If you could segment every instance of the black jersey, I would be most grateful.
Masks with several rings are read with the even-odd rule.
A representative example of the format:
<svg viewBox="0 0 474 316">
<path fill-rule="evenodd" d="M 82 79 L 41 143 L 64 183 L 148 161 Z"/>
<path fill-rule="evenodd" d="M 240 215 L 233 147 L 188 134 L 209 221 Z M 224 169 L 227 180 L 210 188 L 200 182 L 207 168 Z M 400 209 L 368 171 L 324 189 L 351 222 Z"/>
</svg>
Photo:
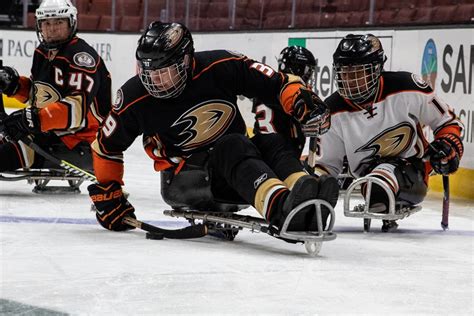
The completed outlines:
<svg viewBox="0 0 474 316">
<path fill-rule="evenodd" d="M 71 148 L 81 141 L 92 142 L 100 124 L 111 108 L 111 80 L 110 75 L 103 61 L 96 51 L 82 39 L 76 37 L 58 50 L 47 50 L 40 46 L 36 49 L 34 54 L 30 80 L 33 87 L 28 103 L 41 109 L 39 113 L 42 131 L 54 131 Z"/>
<path fill-rule="evenodd" d="M 303 150 L 306 139 L 301 129 L 301 124 L 294 119 L 291 115 L 289 115 L 276 105 L 267 105 L 260 100 L 255 98 L 253 107 L 255 114 L 255 121 L 253 130 L 254 134 L 266 134 L 277 133 L 283 136 L 287 141 L 291 143 L 296 152 L 300 154 Z"/>
<path fill-rule="evenodd" d="M 97 141 L 92 145 L 96 154 L 95 169 L 99 182 L 115 180 L 121 182 L 122 167 L 122 152 L 130 146 L 137 136 L 142 134 L 158 140 L 161 153 L 166 152 L 167 157 L 186 157 L 194 153 L 206 151 L 222 136 L 230 133 L 246 134 L 246 125 L 237 106 L 237 95 L 243 95 L 250 98 L 257 97 L 268 103 L 279 104 L 280 94 L 289 80 L 287 76 L 274 70 L 268 66 L 252 60 L 242 55 L 223 50 L 195 52 L 193 62 L 193 75 L 180 95 L 169 99 L 160 99 L 152 97 L 143 86 L 138 76 L 132 77 L 119 89 L 111 112 L 98 134 Z M 111 167 L 116 169 L 111 172 Z"/>
</svg>

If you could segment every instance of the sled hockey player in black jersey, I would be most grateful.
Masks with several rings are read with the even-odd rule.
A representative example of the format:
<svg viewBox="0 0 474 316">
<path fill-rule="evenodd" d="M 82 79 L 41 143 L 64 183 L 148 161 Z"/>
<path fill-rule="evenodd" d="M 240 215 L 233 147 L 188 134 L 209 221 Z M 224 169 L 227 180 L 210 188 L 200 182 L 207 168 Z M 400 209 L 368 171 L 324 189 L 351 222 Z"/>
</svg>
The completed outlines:
<svg viewBox="0 0 474 316">
<path fill-rule="evenodd" d="M 254 103 L 255 121 L 253 130 L 254 134 L 252 140 L 260 150 L 264 159 L 275 172 L 280 179 L 286 179 L 296 170 L 303 171 L 304 167 L 301 161 L 301 155 L 306 141 L 306 137 L 313 137 L 326 133 L 330 126 L 330 118 L 319 121 L 325 123 L 321 126 L 307 124 L 302 126 L 293 116 L 287 113 L 277 104 L 266 104 L 259 99 L 255 99 Z M 299 76 L 307 86 L 311 90 L 314 79 L 314 70 L 316 63 L 314 56 L 308 49 L 300 46 L 288 46 L 281 51 L 278 60 L 278 70 L 283 73 Z M 322 190 L 327 190 L 328 201 L 334 208 L 336 204 L 338 196 L 338 184 L 336 178 L 324 174 L 319 180 Z M 329 111 L 320 114 L 323 115 L 329 115 Z"/>
<path fill-rule="evenodd" d="M 89 192 L 96 207 L 98 221 L 106 229 L 120 231 L 133 228 L 123 222 L 124 217 L 134 217 L 134 209 L 121 193 L 123 170 L 123 153 L 139 135 L 143 134 L 144 147 L 147 153 L 154 161 L 154 169 L 161 172 L 163 181 L 162 194 L 166 202 L 176 209 L 189 209 L 201 211 L 217 211 L 221 205 L 252 204 L 265 219 L 264 223 L 269 226 L 268 231 L 283 239 L 285 231 L 294 232 L 287 240 L 304 241 L 311 239 L 332 239 L 336 236 L 328 231 L 333 225 L 334 216 L 321 216 L 321 205 L 330 207 L 320 189 L 318 180 L 300 171 L 282 181 L 263 160 L 259 150 L 246 135 L 246 126 L 237 106 L 237 96 L 258 97 L 270 104 L 278 104 L 302 124 L 319 124 L 320 113 L 325 111 L 325 104 L 296 77 L 277 72 L 268 66 L 250 59 L 243 55 L 223 50 L 194 52 L 192 35 L 183 24 L 152 22 L 139 39 L 136 54 L 138 64 L 138 74 L 130 79 L 119 89 L 111 112 L 98 132 L 97 139 L 93 144 L 94 169 L 99 183 L 89 186 Z M 289 223 L 290 212 L 302 204 L 301 209 Z"/>
<path fill-rule="evenodd" d="M 29 179 L 34 178 L 38 184 L 35 189 L 40 190 L 53 189 L 45 185 L 52 179 L 67 179 L 73 192 L 78 192 L 81 178 L 68 173 L 41 156 L 27 145 L 30 141 L 56 156 L 73 163 L 89 171 L 93 170 L 90 146 L 103 119 L 110 112 L 111 102 L 111 80 L 110 75 L 103 61 L 96 51 L 83 40 L 76 36 L 77 26 L 77 10 L 69 0 L 44 0 L 36 11 L 36 30 L 40 44 L 34 52 L 30 77 L 20 76 L 14 68 L 6 66 L 0 68 L 0 91 L 5 94 L 27 104 L 26 108 L 13 112 L 8 117 L 2 109 L 0 128 L 4 137 L 0 144 L 0 172 L 12 172 L 15 176 L 2 175 L 3 180 Z M 27 171 L 17 171 L 23 167 Z"/>
<path fill-rule="evenodd" d="M 420 204 L 426 196 L 428 178 L 431 170 L 443 175 L 451 174 L 457 170 L 463 153 L 463 146 L 460 137 L 463 126 L 448 105 L 435 94 L 430 86 L 417 75 L 404 71 L 393 72 L 383 71 L 383 66 L 386 59 L 380 40 L 371 34 L 363 35 L 351 35 L 342 39 L 333 56 L 333 62 L 337 91 L 325 100 L 331 111 L 331 128 L 327 133 L 318 137 L 319 153 L 315 170 L 316 174 L 329 174 L 336 176 L 341 173 L 344 158 L 346 155 L 351 174 L 356 179 L 347 190 L 344 202 L 344 211 L 346 216 L 363 217 L 366 231 L 370 229 L 370 220 L 374 218 L 383 220 L 382 230 L 387 231 L 397 227 L 395 220 L 403 218 L 420 209 Z M 350 201 L 357 186 L 365 197 L 365 203 L 351 210 Z M 425 139 L 422 129 L 426 125 L 433 130 L 435 140 L 430 143 Z"/>
</svg>

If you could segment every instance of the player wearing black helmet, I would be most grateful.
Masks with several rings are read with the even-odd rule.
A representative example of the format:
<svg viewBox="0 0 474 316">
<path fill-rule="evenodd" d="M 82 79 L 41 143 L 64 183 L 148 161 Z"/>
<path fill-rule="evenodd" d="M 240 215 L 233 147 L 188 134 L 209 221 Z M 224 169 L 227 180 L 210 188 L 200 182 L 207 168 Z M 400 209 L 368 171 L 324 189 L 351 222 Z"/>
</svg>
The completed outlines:
<svg viewBox="0 0 474 316">
<path fill-rule="evenodd" d="M 316 174 L 330 174 L 336 176 L 342 172 L 343 157 L 347 156 L 350 172 L 357 178 L 364 176 L 375 177 L 385 182 L 398 203 L 411 206 L 421 203 L 426 195 L 428 175 L 432 168 L 438 173 L 446 175 L 456 171 L 463 153 L 463 147 L 460 137 L 463 126 L 448 105 L 435 94 L 430 86 L 417 75 L 402 71 L 394 72 L 384 71 L 383 66 L 386 59 L 380 39 L 371 34 L 357 35 L 349 34 L 341 40 L 333 56 L 333 62 L 337 91 L 325 100 L 331 111 L 331 128 L 326 134 L 319 136 L 320 156 L 316 168 Z M 373 184 L 370 205 L 380 212 L 386 212 L 388 208 L 388 194 L 377 184 Z M 429 144 L 422 133 L 422 128 L 425 124 L 434 131 L 434 141 Z M 428 152 L 430 163 L 424 163 L 422 159 Z"/>
<path fill-rule="evenodd" d="M 290 115 L 284 112 L 278 105 L 274 105 L 262 102 L 260 99 L 255 99 L 254 104 L 255 120 L 253 141 L 262 152 L 266 160 L 279 177 L 284 179 L 288 177 L 293 173 L 297 171 L 303 172 L 304 168 L 300 160 L 307 136 L 314 136 L 326 132 L 330 123 L 329 118 L 324 120 L 325 126 L 314 126 L 304 132 L 301 125 Z M 299 46 L 290 46 L 283 49 L 280 54 L 278 60 L 278 70 L 291 76 L 299 76 L 310 89 L 309 83 L 313 81 L 314 74 L 314 70 L 316 63 L 313 54 L 306 48 Z M 337 182 L 335 178 L 324 176 L 320 181 L 320 186 L 333 194 L 328 199 L 334 208 L 338 198 Z M 328 113 L 318 113 L 322 116 L 328 116 Z"/>
<path fill-rule="evenodd" d="M 254 134 L 258 135 L 279 134 L 284 137 L 286 141 L 288 141 L 294 152 L 294 156 L 299 158 L 303 149 L 305 142 L 305 136 L 301 130 L 301 126 L 289 115 L 276 105 L 265 104 L 259 99 L 254 99 L 253 111 L 255 112 Z M 315 59 L 312 53 L 306 48 L 299 46 L 290 46 L 283 49 L 280 54 L 278 60 L 278 70 L 289 75 L 299 76 L 308 87 L 314 76 Z"/>
<path fill-rule="evenodd" d="M 258 148 L 246 136 L 246 126 L 237 106 L 237 96 L 258 97 L 272 104 L 277 104 L 302 124 L 306 123 L 324 104 L 316 101 L 318 97 L 305 87 L 298 78 L 278 73 L 268 66 L 252 60 L 242 55 L 223 50 L 194 52 L 192 36 L 183 24 L 152 22 L 139 39 L 136 55 L 139 67 L 139 74 L 131 78 L 118 90 L 116 101 L 93 146 L 95 171 L 99 183 L 89 186 L 89 193 L 97 208 L 97 218 L 100 224 L 109 230 L 125 230 L 132 227 L 122 223 L 123 216 L 133 216 L 134 209 L 121 193 L 123 166 L 123 153 L 139 135 L 143 133 L 145 150 L 153 160 L 156 171 L 175 171 L 174 179 L 180 176 L 180 169 L 196 165 L 210 172 L 210 185 L 214 197 L 224 199 L 234 195 L 253 206 L 271 223 L 280 228 L 290 210 L 302 202 L 314 198 L 320 198 L 317 180 L 302 173 L 295 174 L 289 179 L 280 179 L 264 161 Z M 290 230 L 314 230 L 317 224 L 317 218 L 305 219 L 313 208 L 307 207 L 300 216 L 296 216 L 290 225 Z"/>
<path fill-rule="evenodd" d="M 20 168 L 38 168 L 43 166 L 43 160 L 21 141 L 26 135 L 34 135 L 34 140 L 37 145 L 59 147 L 61 152 L 69 152 L 78 147 L 90 153 L 89 145 L 94 139 L 99 125 L 110 110 L 111 98 L 111 80 L 110 75 L 103 61 L 96 51 L 83 40 L 76 36 L 77 24 L 77 10 L 69 0 L 44 0 L 36 11 L 36 30 L 40 45 L 35 49 L 30 76 L 20 76 L 13 67 L 0 67 L 0 92 L 28 105 L 26 109 L 18 110 L 2 120 L 0 124 L 10 142 L 0 142 L 0 171 L 11 171 Z M 86 168 L 91 168 L 91 159 L 86 159 L 89 163 Z"/>
</svg>

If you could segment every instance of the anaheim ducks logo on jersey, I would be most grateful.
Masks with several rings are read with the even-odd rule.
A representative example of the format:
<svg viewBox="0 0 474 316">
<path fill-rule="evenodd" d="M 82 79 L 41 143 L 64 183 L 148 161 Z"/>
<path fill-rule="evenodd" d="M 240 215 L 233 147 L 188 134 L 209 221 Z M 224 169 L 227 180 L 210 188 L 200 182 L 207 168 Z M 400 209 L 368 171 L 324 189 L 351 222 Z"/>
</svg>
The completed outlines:
<svg viewBox="0 0 474 316">
<path fill-rule="evenodd" d="M 166 49 L 170 49 L 174 47 L 180 42 L 182 38 L 184 33 L 182 28 L 179 25 L 175 24 L 177 25 L 172 25 L 166 32 L 164 35 L 167 39 L 165 46 Z"/>
<path fill-rule="evenodd" d="M 363 160 L 370 160 L 375 157 L 390 157 L 399 156 L 403 152 L 408 149 L 413 139 L 415 132 L 410 124 L 403 122 L 392 128 L 385 130 L 376 136 L 363 146 L 357 149 L 356 152 L 372 151 L 371 155 Z"/>
<path fill-rule="evenodd" d="M 47 83 L 38 81 L 37 83 L 36 81 L 34 86 L 35 92 L 35 103 L 34 105 L 39 108 L 43 108 L 49 104 L 56 102 L 61 99 L 61 95 L 60 94 L 54 87 Z"/>
<path fill-rule="evenodd" d="M 184 141 L 176 145 L 184 151 L 188 151 L 198 147 L 208 145 L 224 134 L 236 115 L 236 106 L 228 101 L 222 100 L 210 100 L 197 105 L 185 113 L 174 122 L 172 127 L 181 126 L 182 130 L 179 135 L 185 137 Z"/>
</svg>

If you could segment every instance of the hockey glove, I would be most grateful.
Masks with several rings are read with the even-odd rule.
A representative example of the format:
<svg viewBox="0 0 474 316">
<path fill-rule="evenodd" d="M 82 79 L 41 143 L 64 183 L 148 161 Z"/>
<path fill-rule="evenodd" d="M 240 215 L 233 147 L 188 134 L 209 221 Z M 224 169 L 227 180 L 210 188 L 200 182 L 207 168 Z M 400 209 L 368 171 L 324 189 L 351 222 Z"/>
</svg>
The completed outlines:
<svg viewBox="0 0 474 316">
<path fill-rule="evenodd" d="M 120 184 L 116 182 L 112 182 L 105 184 L 92 184 L 88 186 L 89 194 L 96 208 L 96 217 L 101 226 L 109 230 L 118 231 L 123 231 L 135 228 L 122 222 L 123 218 L 127 216 L 134 218 L 137 218 L 134 214 L 134 208 L 124 196 Z"/>
<path fill-rule="evenodd" d="M 173 168 L 175 174 L 179 173 L 186 161 L 183 157 L 172 157 L 168 156 L 166 152 L 164 147 L 157 137 L 145 136 L 143 139 L 143 145 L 146 152 L 150 158 L 154 160 L 154 169 L 158 172 Z"/>
<path fill-rule="evenodd" d="M 314 117 L 316 113 L 322 113 L 326 111 L 327 107 L 325 103 L 312 91 L 305 87 L 301 87 L 298 92 L 294 100 L 293 111 L 293 116 L 302 124 L 306 124 L 311 117 L 312 113 Z"/>
<path fill-rule="evenodd" d="M 302 130 L 303 134 L 307 137 L 316 137 L 325 133 L 328 131 L 331 125 L 331 120 L 329 111 L 327 108 L 319 107 L 318 108 L 310 112 L 308 121 L 304 124 L 301 125 Z"/>
<path fill-rule="evenodd" d="M 430 143 L 427 153 L 430 159 L 430 163 L 434 171 L 439 174 L 446 175 L 453 173 L 458 169 L 460 161 L 460 157 L 462 157 L 463 151 L 463 147 L 462 143 L 456 135 L 446 134 Z"/>
<path fill-rule="evenodd" d="M 26 136 L 30 134 L 34 134 L 41 133 L 38 113 L 38 109 L 30 107 L 24 109 L 16 111 L 12 113 L 2 121 L 3 127 L 3 132 L 6 138 L 10 140 L 16 141 L 20 140 Z"/>
<path fill-rule="evenodd" d="M 13 68 L 6 66 L 2 67 L 0 67 L 0 92 L 6 94 L 7 96 L 11 96 L 15 94 L 18 90 L 20 86 L 19 81 L 19 77 L 20 79 L 18 72 Z"/>
</svg>

